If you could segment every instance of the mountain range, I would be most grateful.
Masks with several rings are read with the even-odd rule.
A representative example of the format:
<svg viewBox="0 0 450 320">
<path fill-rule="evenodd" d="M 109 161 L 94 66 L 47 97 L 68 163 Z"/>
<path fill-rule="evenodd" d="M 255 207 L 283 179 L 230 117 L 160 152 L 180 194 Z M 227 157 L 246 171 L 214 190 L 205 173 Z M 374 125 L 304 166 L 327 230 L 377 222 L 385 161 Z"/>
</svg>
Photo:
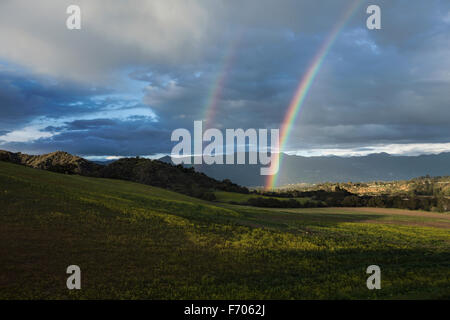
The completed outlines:
<svg viewBox="0 0 450 320">
<path fill-rule="evenodd" d="M 139 158 L 124 158 L 111 162 L 94 162 L 60 151 L 42 155 L 30 155 L 0 150 L 0 160 L 16 163 L 32 167 L 56 172 L 98 177 L 122 179 L 166 188 L 188 194 L 194 194 L 201 190 L 212 189 L 247 192 L 245 188 L 241 188 L 237 185 L 251 187 L 264 185 L 267 177 L 260 175 L 260 165 L 239 164 L 229 165 L 174 165 L 169 156 L 154 160 Z M 371 154 L 366 156 L 344 157 L 333 156 L 307 157 L 283 154 L 278 180 L 278 185 L 282 185 L 302 183 L 345 182 L 351 181 L 357 182 L 406 180 L 426 175 L 435 176 L 450 175 L 450 152 L 433 155 L 407 156 L 396 156 L 385 153 Z"/>
<path fill-rule="evenodd" d="M 434 176 L 450 175 L 450 152 L 433 155 L 405 156 L 396 156 L 385 153 L 372 154 L 365 156 L 342 157 L 334 156 L 307 157 L 283 154 L 278 179 L 278 185 L 283 185 L 301 183 L 344 182 L 352 181 L 357 182 L 405 180 L 427 175 Z M 267 177 L 260 175 L 260 165 L 251 165 L 247 164 L 221 165 L 215 164 L 211 165 L 193 165 L 196 170 L 216 179 L 229 179 L 235 183 L 246 186 L 263 186 Z M 171 158 L 167 156 L 159 160 L 171 163 Z"/>
</svg>

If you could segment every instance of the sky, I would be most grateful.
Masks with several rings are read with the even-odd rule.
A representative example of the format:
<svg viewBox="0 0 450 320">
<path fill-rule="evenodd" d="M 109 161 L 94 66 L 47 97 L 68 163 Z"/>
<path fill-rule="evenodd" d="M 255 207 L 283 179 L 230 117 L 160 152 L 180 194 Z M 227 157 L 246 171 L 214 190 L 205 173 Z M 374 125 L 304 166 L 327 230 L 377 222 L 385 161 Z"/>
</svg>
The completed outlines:
<svg viewBox="0 0 450 320">
<path fill-rule="evenodd" d="M 174 143 L 169 140 L 172 130 L 179 128 L 193 129 L 194 120 L 206 120 L 205 127 L 225 128 L 279 128 L 298 85 L 324 41 L 353 0 L 227 0 L 160 0 L 127 2 L 118 0 L 48 1 L 1 0 L 0 5 L 0 149 L 38 154 L 62 150 L 90 158 L 144 155 L 152 156 L 170 153 Z M 361 155 L 378 152 L 407 155 L 450 151 L 450 0 L 361 0 L 362 4 L 338 35 L 313 82 L 283 151 L 301 155 Z M 66 9 L 71 3 L 81 7 L 81 30 L 68 30 Z M 368 30 L 366 9 L 371 3 L 381 7 L 381 30 Z"/>
</svg>

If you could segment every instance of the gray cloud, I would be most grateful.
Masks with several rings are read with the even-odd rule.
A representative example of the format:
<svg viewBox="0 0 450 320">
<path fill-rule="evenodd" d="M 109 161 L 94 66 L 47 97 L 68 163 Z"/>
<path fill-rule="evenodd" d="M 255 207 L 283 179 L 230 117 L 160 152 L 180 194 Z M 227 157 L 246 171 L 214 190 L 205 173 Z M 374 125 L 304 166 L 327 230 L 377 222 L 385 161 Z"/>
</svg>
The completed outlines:
<svg viewBox="0 0 450 320">
<path fill-rule="evenodd" d="M 64 150 L 71 153 L 86 156 L 95 155 L 99 156 L 108 155 L 128 156 L 131 155 L 149 155 L 160 152 L 162 150 L 167 150 L 170 146 L 170 133 L 160 127 L 145 120 L 120 120 L 94 119 L 87 121 L 81 121 L 77 120 L 66 124 L 64 127 L 56 128 L 47 128 L 45 129 L 58 133 L 50 138 L 43 138 L 29 142 L 12 142 L 4 143 L 1 147 L 9 150 L 36 153 L 40 153 L 51 152 L 57 150 Z"/>
<path fill-rule="evenodd" d="M 0 68 L 0 124 L 3 131 L 19 130 L 39 118 L 61 119 L 58 123 L 50 123 L 41 128 L 53 136 L 27 142 L 8 142 L 7 147 L 49 151 L 60 148 L 86 155 L 113 154 L 145 154 L 170 151 L 170 131 L 180 127 L 192 128 L 193 121 L 205 118 L 216 91 L 215 108 L 210 126 L 222 128 L 276 128 L 280 126 L 296 88 L 326 36 L 353 1 L 347 0 L 293 1 L 250 0 L 246 1 L 139 1 L 132 6 L 122 1 L 80 1 L 83 17 L 82 31 L 71 32 L 64 28 L 66 1 L 41 1 L 32 3 L 20 1 L 3 1 L 0 5 L 0 59 L 11 69 L 13 63 L 24 67 L 27 71 L 11 73 Z M 448 92 L 450 81 L 450 3 L 446 1 L 391 1 L 378 0 L 369 2 L 382 7 L 382 30 L 368 31 L 365 27 L 367 1 L 361 1 L 361 5 L 336 40 L 313 83 L 294 127 L 288 146 L 292 149 L 346 146 L 358 148 L 379 143 L 415 143 L 448 142 L 450 137 L 450 99 Z M 124 112 L 123 116 L 111 113 L 112 109 Z M 157 121 L 147 114 L 142 109 L 156 115 Z M 126 108 L 144 113 L 134 115 Z"/>
</svg>

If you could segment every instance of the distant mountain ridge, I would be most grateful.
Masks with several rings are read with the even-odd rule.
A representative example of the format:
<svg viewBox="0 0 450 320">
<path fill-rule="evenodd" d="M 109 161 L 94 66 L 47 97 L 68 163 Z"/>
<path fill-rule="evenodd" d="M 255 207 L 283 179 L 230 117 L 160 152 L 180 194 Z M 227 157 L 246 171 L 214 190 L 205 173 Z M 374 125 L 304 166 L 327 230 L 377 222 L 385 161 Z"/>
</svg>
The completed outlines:
<svg viewBox="0 0 450 320">
<path fill-rule="evenodd" d="M 350 181 L 357 182 L 405 180 L 427 175 L 436 176 L 450 175 L 450 152 L 431 155 L 407 156 L 396 156 L 385 153 L 372 154 L 365 156 L 344 157 L 330 156 L 307 157 L 283 154 L 278 180 L 278 185 L 282 185 L 302 183 L 341 182 L 346 182 Z M 233 165 L 214 165 L 193 165 L 197 171 L 203 172 L 209 176 L 218 179 L 228 178 L 235 183 L 246 186 L 264 186 L 267 178 L 260 175 L 260 165 L 237 164 Z M 171 163 L 170 157 L 164 157 L 159 160 Z"/>
<path fill-rule="evenodd" d="M 260 176 L 260 165 L 194 165 L 174 166 L 169 156 L 154 160 L 139 158 L 124 158 L 108 163 L 102 164 L 90 161 L 63 151 L 59 151 L 43 155 L 30 155 L 5 151 L 0 150 L 0 160 L 16 163 L 36 168 L 63 173 L 128 180 L 166 188 L 188 194 L 198 193 L 196 191 L 209 189 L 232 190 L 239 192 L 246 192 L 244 188 L 237 186 L 264 186 L 267 176 Z M 450 152 L 433 155 L 407 156 L 395 156 L 384 153 L 372 154 L 367 156 L 349 157 L 328 156 L 322 157 L 306 157 L 284 154 L 277 184 L 282 185 L 301 183 L 342 182 L 352 181 L 357 182 L 405 180 L 427 175 L 436 176 L 443 176 L 450 175 Z"/>
</svg>

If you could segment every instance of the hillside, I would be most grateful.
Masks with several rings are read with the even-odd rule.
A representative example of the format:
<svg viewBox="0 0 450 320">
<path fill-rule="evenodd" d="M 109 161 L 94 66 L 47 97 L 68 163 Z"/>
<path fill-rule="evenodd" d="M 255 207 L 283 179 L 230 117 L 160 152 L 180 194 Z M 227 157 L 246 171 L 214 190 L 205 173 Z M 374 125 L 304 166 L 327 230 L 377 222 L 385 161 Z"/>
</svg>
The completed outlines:
<svg viewBox="0 0 450 320">
<path fill-rule="evenodd" d="M 450 282 L 448 275 L 450 248 L 450 216 L 446 214 L 390 209 L 350 208 L 265 209 L 205 201 L 156 187 L 125 181 L 54 173 L 0 161 L 0 299 L 386 299 L 450 298 Z M 382 268 L 382 290 L 367 291 L 365 269 L 373 263 Z M 75 264 L 81 267 L 82 273 L 82 289 L 69 291 L 66 287 L 66 267 Z"/>
<path fill-rule="evenodd" d="M 81 158 L 62 151 L 59 151 L 42 155 L 31 155 L 20 153 L 14 153 L 3 150 L 0 150 L 0 161 L 6 161 L 31 167 L 46 170 L 62 173 L 95 176 L 102 166 Z"/>
<path fill-rule="evenodd" d="M 23 165 L 34 168 L 46 170 L 60 173 L 73 174 L 77 174 L 85 176 L 118 179 L 132 181 L 165 188 L 200 198 L 210 199 L 214 195 L 210 192 L 218 190 L 248 193 L 248 190 L 235 184 L 228 180 L 218 181 L 205 175 L 204 173 L 197 172 L 192 168 L 186 168 L 182 166 L 176 166 L 160 161 L 141 158 L 123 158 L 106 165 L 101 165 L 73 155 L 60 151 L 55 152 L 43 155 L 29 155 L 20 153 L 16 153 L 0 150 L 0 161 L 5 161 Z"/>
<path fill-rule="evenodd" d="M 212 194 L 211 191 L 218 190 L 248 193 L 248 190 L 235 184 L 228 180 L 218 181 L 200 172 L 196 172 L 193 168 L 186 168 L 182 166 L 176 166 L 159 161 L 140 158 L 124 158 L 113 162 L 102 168 L 99 172 L 99 177 L 127 180 L 154 186 L 156 186 L 183 193 L 193 196 L 207 199 L 211 199 Z"/>
<path fill-rule="evenodd" d="M 299 190 L 303 191 L 324 190 L 330 192 L 334 191 L 336 188 L 340 188 L 357 195 L 400 195 L 409 196 L 413 195 L 426 196 L 441 196 L 450 197 L 450 176 L 442 177 L 430 177 L 425 176 L 407 180 L 393 181 L 383 182 L 385 181 L 358 182 L 328 183 L 309 185 L 295 184 L 283 186 L 276 190 Z"/>
</svg>

